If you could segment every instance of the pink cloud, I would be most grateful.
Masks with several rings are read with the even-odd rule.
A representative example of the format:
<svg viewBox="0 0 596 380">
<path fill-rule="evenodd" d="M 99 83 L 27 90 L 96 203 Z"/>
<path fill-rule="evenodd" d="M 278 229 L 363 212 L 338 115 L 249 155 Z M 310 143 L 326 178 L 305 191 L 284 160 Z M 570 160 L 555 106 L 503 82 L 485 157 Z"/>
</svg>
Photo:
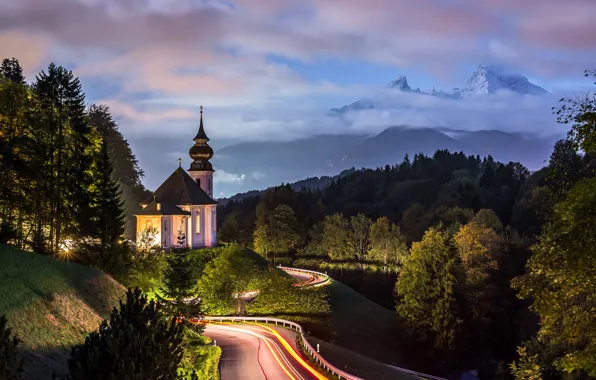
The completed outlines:
<svg viewBox="0 0 596 380">
<path fill-rule="evenodd" d="M 27 74 L 31 74 L 43 66 L 50 49 L 50 43 L 48 39 L 43 36 L 38 35 L 28 34 L 18 30 L 10 30 L 0 34 L 0 58 L 17 57 Z"/>
</svg>

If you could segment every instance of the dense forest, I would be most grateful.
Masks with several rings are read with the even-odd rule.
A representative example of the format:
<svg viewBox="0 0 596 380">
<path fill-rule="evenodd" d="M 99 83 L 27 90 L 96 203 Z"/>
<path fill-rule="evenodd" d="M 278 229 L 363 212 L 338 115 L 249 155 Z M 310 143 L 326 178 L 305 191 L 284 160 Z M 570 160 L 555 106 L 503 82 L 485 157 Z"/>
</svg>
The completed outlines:
<svg viewBox="0 0 596 380">
<path fill-rule="evenodd" d="M 357 171 L 344 177 L 334 179 L 323 189 L 296 189 L 289 185 L 282 185 L 255 196 L 229 201 L 219 207 L 219 240 L 226 243 L 239 243 L 252 248 L 275 263 L 292 263 L 297 266 L 323 269 L 383 306 L 393 309 L 409 334 L 394 338 L 408 342 L 403 354 L 414 367 L 444 375 L 457 370 L 476 369 L 481 378 L 546 379 L 586 379 L 596 376 L 595 261 L 593 256 L 596 191 L 594 172 L 596 164 L 596 100 L 589 95 L 580 99 L 563 99 L 560 108 L 552 108 L 560 123 L 571 126 L 568 138 L 556 143 L 547 166 L 531 174 L 521 163 L 497 163 L 489 156 L 483 158 L 439 150 L 432 157 L 418 154 L 395 165 Z"/>
<path fill-rule="evenodd" d="M 123 233 L 134 230 L 132 214 L 140 198 L 147 193 L 141 183 L 142 172 L 128 144 L 119 131 L 107 107 L 102 105 L 87 105 L 81 84 L 71 71 L 53 64 L 38 74 L 31 83 L 27 83 L 17 59 L 3 59 L 0 69 L 0 170 L 3 174 L 0 180 L 0 242 L 40 253 L 59 254 L 82 262 L 95 264 L 112 273 L 124 265 L 127 248 Z"/>
</svg>

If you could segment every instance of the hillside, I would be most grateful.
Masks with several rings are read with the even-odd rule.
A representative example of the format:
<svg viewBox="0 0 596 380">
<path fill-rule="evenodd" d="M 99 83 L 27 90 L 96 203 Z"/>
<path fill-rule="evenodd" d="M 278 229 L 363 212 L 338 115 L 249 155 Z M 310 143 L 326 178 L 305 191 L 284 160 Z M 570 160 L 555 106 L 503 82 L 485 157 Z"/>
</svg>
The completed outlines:
<svg viewBox="0 0 596 380">
<path fill-rule="evenodd" d="M 419 379 L 418 377 L 405 373 L 368 357 L 316 338 L 309 338 L 310 343 L 319 344 L 321 354 L 332 363 L 338 367 L 352 374 L 366 379 L 385 380 L 412 380 Z"/>
<path fill-rule="evenodd" d="M 401 359 L 399 342 L 394 338 L 402 333 L 395 312 L 384 308 L 368 299 L 340 282 L 334 281 L 329 285 L 332 323 L 336 334 L 333 344 L 388 364 L 398 365 L 404 365 Z"/>
<path fill-rule="evenodd" d="M 53 371 L 62 372 L 66 367 L 66 361 L 71 345 L 83 342 L 88 332 L 97 329 L 102 320 L 107 317 L 125 291 L 122 286 L 109 276 L 97 269 L 58 260 L 45 256 L 23 251 L 0 244 L 0 295 L 0 314 L 6 315 L 13 331 L 23 342 L 21 346 L 26 359 L 25 372 L 25 379 L 50 378 Z"/>
</svg>

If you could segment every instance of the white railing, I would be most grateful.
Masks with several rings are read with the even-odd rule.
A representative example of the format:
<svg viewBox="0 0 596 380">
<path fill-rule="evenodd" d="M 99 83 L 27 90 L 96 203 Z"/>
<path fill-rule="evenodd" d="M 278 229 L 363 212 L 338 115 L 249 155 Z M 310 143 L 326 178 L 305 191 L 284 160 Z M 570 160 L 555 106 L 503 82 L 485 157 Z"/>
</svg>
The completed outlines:
<svg viewBox="0 0 596 380">
<path fill-rule="evenodd" d="M 363 380 L 363 379 L 345 372 L 334 366 L 322 357 L 311 345 L 306 338 L 302 326 L 297 323 L 277 318 L 259 317 L 204 317 L 203 320 L 210 321 L 219 321 L 246 322 L 248 321 L 274 324 L 292 328 L 298 332 L 306 350 L 311 357 L 324 368 L 336 376 L 340 379 L 353 380 Z"/>
<path fill-rule="evenodd" d="M 297 273 L 310 275 L 317 279 L 316 281 L 302 285 L 305 286 L 309 286 L 316 287 L 326 285 L 331 282 L 331 278 L 327 274 L 310 270 L 286 267 L 279 265 L 278 264 L 278 268 L 286 272 L 291 273 Z"/>
</svg>

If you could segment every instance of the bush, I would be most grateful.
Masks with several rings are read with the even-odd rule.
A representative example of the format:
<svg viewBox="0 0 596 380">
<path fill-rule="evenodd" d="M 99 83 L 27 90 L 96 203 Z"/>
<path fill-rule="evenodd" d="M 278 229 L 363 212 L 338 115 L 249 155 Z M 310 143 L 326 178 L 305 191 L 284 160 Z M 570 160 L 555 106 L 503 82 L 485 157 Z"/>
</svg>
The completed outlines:
<svg viewBox="0 0 596 380">
<path fill-rule="evenodd" d="M 20 358 L 17 352 L 17 347 L 20 342 L 19 339 L 13 336 L 11 330 L 7 325 L 7 320 L 3 315 L 0 318 L 0 379 L 16 379 L 21 378 L 24 362 L 22 358 Z"/>
</svg>

